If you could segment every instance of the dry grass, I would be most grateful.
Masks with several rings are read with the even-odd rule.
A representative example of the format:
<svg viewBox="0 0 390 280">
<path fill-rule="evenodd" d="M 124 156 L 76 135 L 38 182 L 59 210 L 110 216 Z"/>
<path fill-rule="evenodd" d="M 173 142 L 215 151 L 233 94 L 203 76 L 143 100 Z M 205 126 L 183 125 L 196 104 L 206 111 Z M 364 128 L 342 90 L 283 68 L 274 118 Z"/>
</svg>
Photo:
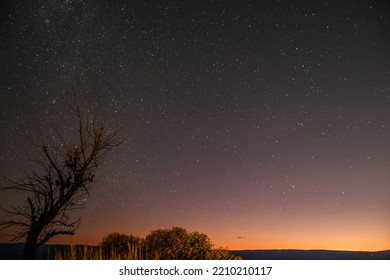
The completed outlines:
<svg viewBox="0 0 390 280">
<path fill-rule="evenodd" d="M 104 254 L 101 246 L 75 245 L 72 244 L 62 250 L 56 250 L 55 257 L 56 260 L 136 260 L 159 259 L 155 255 L 152 259 L 146 254 L 146 250 L 141 246 L 130 244 L 129 245 L 130 250 L 127 253 L 119 252 L 115 250 L 111 250 L 110 254 Z"/>
<path fill-rule="evenodd" d="M 122 253 L 112 249 L 109 255 L 103 253 L 102 247 L 100 246 L 76 245 L 72 244 L 62 250 L 56 250 L 55 256 L 55 260 L 159 260 L 159 255 L 157 254 L 153 255 L 147 254 L 147 250 L 142 246 L 129 244 L 130 251 L 126 253 Z M 240 260 L 242 257 L 235 256 L 228 251 L 220 248 L 216 248 L 210 252 L 208 259 Z"/>
</svg>

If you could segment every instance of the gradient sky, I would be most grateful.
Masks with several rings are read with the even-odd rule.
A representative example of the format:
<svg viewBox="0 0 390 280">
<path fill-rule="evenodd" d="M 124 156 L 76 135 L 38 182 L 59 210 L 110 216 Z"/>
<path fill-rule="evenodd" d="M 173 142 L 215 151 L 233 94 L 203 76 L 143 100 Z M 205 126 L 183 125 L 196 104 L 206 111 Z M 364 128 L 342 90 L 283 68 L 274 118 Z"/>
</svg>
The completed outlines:
<svg viewBox="0 0 390 280">
<path fill-rule="evenodd" d="M 234 249 L 265 249 L 270 248 L 374 250 L 390 249 L 390 5 L 385 1 L 98 1 L 47 0 L 43 1 L 0 1 L 0 184 L 7 185 L 4 175 L 17 180 L 36 168 L 28 160 L 36 157 L 29 140 L 36 138 L 40 126 L 50 138 L 50 122 L 65 135 L 70 133 L 63 123 L 72 120 L 72 84 L 88 109 L 98 112 L 109 128 L 124 124 L 128 140 L 108 155 L 97 176 L 85 209 L 72 213 L 74 217 L 82 216 L 82 224 L 75 237 L 76 242 L 93 244 L 99 242 L 107 233 L 118 232 L 143 236 L 155 229 L 177 226 L 206 233 L 214 243 Z M 5 207 L 23 202 L 23 195 L 2 192 L 0 204 Z M 69 243 L 69 236 L 51 241 Z"/>
</svg>

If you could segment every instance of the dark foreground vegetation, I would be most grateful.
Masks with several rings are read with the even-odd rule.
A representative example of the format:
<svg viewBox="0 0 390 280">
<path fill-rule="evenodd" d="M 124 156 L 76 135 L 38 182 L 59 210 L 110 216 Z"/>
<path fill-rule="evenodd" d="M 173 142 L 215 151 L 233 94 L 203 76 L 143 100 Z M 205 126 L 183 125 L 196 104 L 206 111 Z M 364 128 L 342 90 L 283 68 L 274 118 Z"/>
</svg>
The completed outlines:
<svg viewBox="0 0 390 280">
<path fill-rule="evenodd" d="M 34 259 L 46 260 L 50 259 L 65 260 L 160 260 L 236 260 L 240 259 L 249 260 L 390 260 L 390 250 L 375 252 L 353 251 L 309 250 L 240 250 L 232 251 L 227 249 L 214 246 L 210 239 L 206 234 L 197 232 L 191 232 L 179 227 L 174 227 L 170 229 L 161 229 L 155 230 L 148 234 L 144 239 L 136 236 L 117 233 L 111 233 L 105 236 L 102 241 L 98 246 L 77 245 L 45 245 L 39 248 Z M 15 260 L 22 259 L 23 255 L 23 243 L 17 243 L 15 244 L 0 244 L 0 259 Z"/>
<path fill-rule="evenodd" d="M 99 246 L 73 245 L 46 245 L 38 250 L 35 259 L 42 259 L 77 260 L 148 260 L 235 260 L 242 259 L 226 249 L 214 246 L 208 236 L 202 233 L 196 232 L 191 232 L 179 227 L 174 227 L 171 229 L 161 229 L 153 231 L 143 239 L 132 235 L 128 235 L 117 233 L 112 233 L 105 236 Z M 0 259 L 21 259 L 23 248 L 23 244 L 17 244 L 9 245 L 5 244 L 0 247 Z"/>
<path fill-rule="evenodd" d="M 229 252 L 245 260 L 390 260 L 390 250 L 374 252 L 354 251 L 343 251 L 321 250 L 237 250 Z M 36 259 L 42 260 L 55 259 L 58 252 L 79 252 L 79 258 L 80 260 L 83 253 L 90 252 L 86 254 L 95 254 L 95 256 L 100 254 L 99 246 L 71 245 L 45 245 L 37 251 Z M 0 260 L 22 260 L 23 244 L 21 242 L 16 244 L 0 244 Z"/>
</svg>

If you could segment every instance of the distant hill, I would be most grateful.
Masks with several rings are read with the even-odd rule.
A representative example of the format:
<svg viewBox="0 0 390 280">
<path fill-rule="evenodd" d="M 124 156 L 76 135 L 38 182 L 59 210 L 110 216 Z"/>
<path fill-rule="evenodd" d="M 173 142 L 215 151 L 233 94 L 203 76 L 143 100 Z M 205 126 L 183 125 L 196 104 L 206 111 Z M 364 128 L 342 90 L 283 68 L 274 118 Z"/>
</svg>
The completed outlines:
<svg viewBox="0 0 390 280">
<path fill-rule="evenodd" d="M 9 244 L 0 243 L 0 260 L 21 260 L 23 255 L 23 249 L 24 245 L 23 243 Z M 37 250 L 36 259 L 40 260 L 44 260 L 53 259 L 55 255 L 56 251 L 61 250 L 69 246 L 65 245 L 43 245 Z"/>
<path fill-rule="evenodd" d="M 241 257 L 245 260 L 390 260 L 390 250 L 375 252 L 353 251 L 342 251 L 320 250 L 234 250 L 233 253 Z M 23 247 L 24 243 L 8 244 L 0 244 L 0 260 L 18 260 L 22 259 Z M 45 260 L 54 258 L 56 251 L 63 250 L 68 247 L 68 245 L 44 245 L 38 249 L 36 259 Z"/>
<path fill-rule="evenodd" d="M 390 250 L 374 252 L 356 251 L 344 251 L 322 250 L 238 250 L 236 251 L 231 251 L 235 254 L 242 257 L 245 260 L 390 260 Z"/>
</svg>

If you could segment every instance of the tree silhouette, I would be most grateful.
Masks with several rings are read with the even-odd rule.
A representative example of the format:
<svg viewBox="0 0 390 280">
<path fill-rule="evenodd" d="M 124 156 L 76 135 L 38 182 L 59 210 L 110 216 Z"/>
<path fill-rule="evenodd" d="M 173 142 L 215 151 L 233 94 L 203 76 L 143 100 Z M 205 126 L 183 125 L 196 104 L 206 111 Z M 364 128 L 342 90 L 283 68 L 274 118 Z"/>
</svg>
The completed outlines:
<svg viewBox="0 0 390 280">
<path fill-rule="evenodd" d="M 89 195 L 90 187 L 99 166 L 103 161 L 107 152 L 121 143 L 124 139 L 120 140 L 118 135 L 122 129 L 118 128 L 110 131 L 106 129 L 104 125 L 97 121 L 96 115 L 91 116 L 82 111 L 77 101 L 76 95 L 73 90 L 75 101 L 74 111 L 76 119 L 76 124 L 68 128 L 75 133 L 73 140 L 67 140 L 57 132 L 56 136 L 59 140 L 56 144 L 50 145 L 45 142 L 42 132 L 40 143 L 34 145 L 39 154 L 38 159 L 32 161 L 40 168 L 20 181 L 10 180 L 11 184 L 0 189 L 15 191 L 23 193 L 26 199 L 24 204 L 7 209 L 1 208 L 8 217 L 0 222 L 0 229 L 17 228 L 13 235 L 13 242 L 25 238 L 23 254 L 23 259 L 33 259 L 38 248 L 57 235 L 74 235 L 81 222 L 81 218 L 73 220 L 68 216 L 70 211 L 84 207 L 86 199 Z"/>
<path fill-rule="evenodd" d="M 100 245 L 102 250 L 103 258 L 108 259 L 128 259 L 132 254 L 136 257 L 142 258 L 142 246 L 143 240 L 140 238 L 133 235 L 129 235 L 117 233 L 110 233 L 104 237 Z"/>
<path fill-rule="evenodd" d="M 197 232 L 189 232 L 185 229 L 180 227 L 174 227 L 170 229 L 160 229 L 152 231 L 145 239 L 145 245 L 148 255 L 151 259 L 170 260 L 219 260 L 240 259 L 225 249 L 215 247 L 208 236 L 206 234 Z"/>
<path fill-rule="evenodd" d="M 183 228 L 178 227 L 174 227 L 171 229 L 159 229 L 151 232 L 145 239 L 146 246 L 148 249 L 148 254 L 163 260 L 171 260 L 177 259 L 181 260 L 196 259 L 207 259 L 207 255 L 212 249 L 212 244 L 209 238 L 204 234 L 196 232 L 189 232 Z"/>
</svg>

